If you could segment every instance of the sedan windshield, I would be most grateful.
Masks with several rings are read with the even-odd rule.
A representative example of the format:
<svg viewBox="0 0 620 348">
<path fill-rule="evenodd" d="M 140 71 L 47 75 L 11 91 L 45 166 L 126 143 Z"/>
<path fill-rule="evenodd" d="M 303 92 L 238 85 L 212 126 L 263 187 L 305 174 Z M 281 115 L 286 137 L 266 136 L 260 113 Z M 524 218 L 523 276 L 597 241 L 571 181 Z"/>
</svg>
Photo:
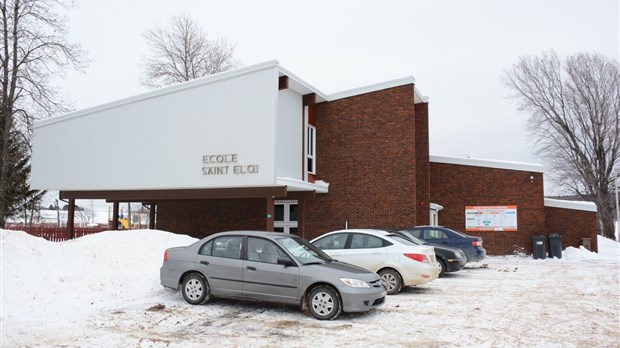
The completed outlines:
<svg viewBox="0 0 620 348">
<path fill-rule="evenodd" d="M 298 260 L 300 262 L 305 265 L 328 262 L 332 260 L 329 256 L 308 242 L 301 238 L 290 236 L 288 237 L 277 238 L 276 241 Z"/>
</svg>

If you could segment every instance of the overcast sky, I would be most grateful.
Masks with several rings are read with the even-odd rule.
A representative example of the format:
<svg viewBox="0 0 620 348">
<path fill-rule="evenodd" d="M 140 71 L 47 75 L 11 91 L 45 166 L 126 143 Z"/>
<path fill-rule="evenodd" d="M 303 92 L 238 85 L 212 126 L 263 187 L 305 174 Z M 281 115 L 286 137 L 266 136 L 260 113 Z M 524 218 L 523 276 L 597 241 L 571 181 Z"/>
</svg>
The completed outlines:
<svg viewBox="0 0 620 348">
<path fill-rule="evenodd" d="M 60 86 L 78 110 L 147 91 L 137 83 L 141 71 L 140 56 L 148 52 L 142 36 L 145 28 L 167 20 L 171 15 L 186 12 L 203 25 L 212 38 L 223 37 L 236 44 L 236 56 L 244 66 L 274 59 L 325 94 L 412 75 L 419 91 L 430 99 L 430 130 L 431 154 L 541 163 L 534 155 L 524 129 L 525 115 L 518 113 L 514 104 L 506 97 L 508 93 L 498 76 L 522 55 L 540 54 L 544 50 L 554 49 L 561 57 L 580 51 L 597 52 L 619 59 L 619 9 L 618 0 L 418 1 L 216 1 L 124 0 L 82 1 L 79 8 L 69 12 L 71 40 L 82 44 L 94 61 L 85 74 L 70 73 Z"/>
</svg>

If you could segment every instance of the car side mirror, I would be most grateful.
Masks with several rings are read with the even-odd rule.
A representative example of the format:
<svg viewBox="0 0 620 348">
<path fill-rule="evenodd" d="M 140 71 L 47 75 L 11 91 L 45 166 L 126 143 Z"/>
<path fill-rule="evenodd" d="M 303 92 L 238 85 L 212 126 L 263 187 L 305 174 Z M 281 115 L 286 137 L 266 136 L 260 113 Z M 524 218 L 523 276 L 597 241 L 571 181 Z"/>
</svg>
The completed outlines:
<svg viewBox="0 0 620 348">
<path fill-rule="evenodd" d="M 288 258 L 278 257 L 277 260 L 277 264 L 284 265 L 285 267 L 292 266 L 290 267 L 295 267 L 297 266 L 295 262 L 292 260 Z"/>
</svg>

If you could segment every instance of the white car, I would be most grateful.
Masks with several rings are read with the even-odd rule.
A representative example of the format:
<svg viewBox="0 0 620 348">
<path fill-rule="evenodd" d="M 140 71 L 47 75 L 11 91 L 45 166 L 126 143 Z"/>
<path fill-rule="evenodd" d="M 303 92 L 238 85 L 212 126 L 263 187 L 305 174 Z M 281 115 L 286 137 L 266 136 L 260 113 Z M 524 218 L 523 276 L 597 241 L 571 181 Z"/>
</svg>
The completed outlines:
<svg viewBox="0 0 620 348">
<path fill-rule="evenodd" d="M 417 245 L 399 236 L 383 230 L 359 229 L 348 229 L 330 232 L 312 240 L 311 243 L 335 259 L 368 269 L 380 275 L 389 295 L 397 294 L 403 287 L 421 285 L 438 278 L 440 266 L 436 260 L 434 248 L 430 246 Z"/>
</svg>

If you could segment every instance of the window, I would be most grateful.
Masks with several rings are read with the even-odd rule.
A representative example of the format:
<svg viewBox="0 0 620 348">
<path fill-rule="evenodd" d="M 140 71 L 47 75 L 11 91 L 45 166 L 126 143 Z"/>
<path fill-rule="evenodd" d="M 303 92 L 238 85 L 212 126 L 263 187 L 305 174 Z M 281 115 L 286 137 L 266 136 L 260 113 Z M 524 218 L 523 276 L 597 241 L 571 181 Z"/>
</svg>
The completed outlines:
<svg viewBox="0 0 620 348">
<path fill-rule="evenodd" d="M 339 233 L 324 237 L 314 242 L 313 244 L 320 249 L 323 250 L 344 249 L 346 242 L 348 234 L 346 233 Z"/>
<path fill-rule="evenodd" d="M 422 234 L 423 236 L 422 230 L 411 230 L 410 233 L 416 237 L 419 238 L 423 239 Z"/>
<path fill-rule="evenodd" d="M 364 234 L 353 234 L 351 241 L 351 245 L 350 248 L 353 249 L 377 248 L 380 248 L 384 246 L 383 240 L 375 236 L 368 235 Z"/>
<path fill-rule="evenodd" d="M 297 218 L 297 214 L 298 204 L 297 200 L 276 200 L 274 208 L 274 232 L 294 233 L 293 234 L 297 233 L 298 223 Z"/>
<path fill-rule="evenodd" d="M 307 125 L 306 144 L 307 169 L 308 173 L 316 174 L 316 128 L 311 125 Z"/>
<path fill-rule="evenodd" d="M 264 262 L 266 263 L 277 264 L 277 258 L 283 258 L 290 259 L 287 254 L 282 251 L 276 244 L 271 241 L 265 239 L 252 237 L 248 237 L 247 252 L 248 261 Z"/>
<path fill-rule="evenodd" d="M 224 236 L 216 238 L 213 242 L 212 256 L 219 257 L 237 259 L 241 259 L 241 248 L 243 237 L 239 236 Z"/>
<path fill-rule="evenodd" d="M 213 242 L 212 240 L 206 243 L 200 248 L 199 253 L 201 255 L 207 256 L 211 256 L 212 254 L 212 248 Z"/>
<path fill-rule="evenodd" d="M 449 238 L 446 233 L 440 230 L 425 230 L 425 238 L 430 239 L 449 239 Z"/>
</svg>

